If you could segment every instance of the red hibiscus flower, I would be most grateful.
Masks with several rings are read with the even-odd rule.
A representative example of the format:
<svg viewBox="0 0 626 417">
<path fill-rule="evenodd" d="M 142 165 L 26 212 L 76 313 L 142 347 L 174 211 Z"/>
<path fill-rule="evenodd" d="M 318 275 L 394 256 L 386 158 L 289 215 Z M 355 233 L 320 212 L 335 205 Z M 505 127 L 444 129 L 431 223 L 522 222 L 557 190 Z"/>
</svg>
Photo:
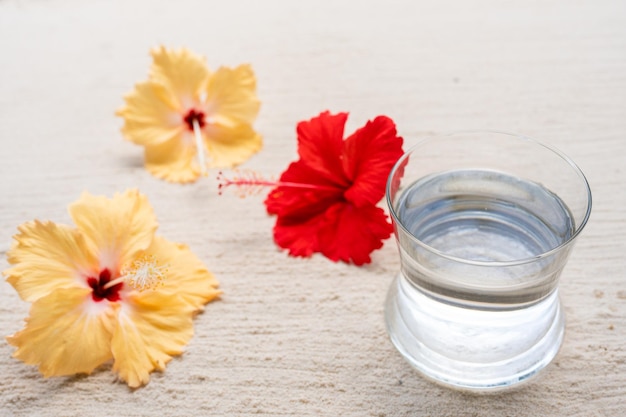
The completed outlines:
<svg viewBox="0 0 626 417">
<path fill-rule="evenodd" d="M 276 215 L 277 220 L 273 230 L 275 242 L 281 247 L 289 250 L 290 255 L 307 257 L 318 251 L 333 261 L 351 262 L 357 265 L 369 263 L 371 252 L 382 247 L 382 241 L 392 234 L 393 228 L 384 211 L 375 205 L 384 197 L 386 180 L 392 167 L 402 154 L 403 139 L 398 136 L 393 121 L 385 116 L 378 116 L 344 140 L 343 135 L 348 113 L 332 114 L 325 112 L 309 121 L 301 122 L 297 126 L 299 160 L 291 163 L 265 201 L 268 213 Z"/>
</svg>

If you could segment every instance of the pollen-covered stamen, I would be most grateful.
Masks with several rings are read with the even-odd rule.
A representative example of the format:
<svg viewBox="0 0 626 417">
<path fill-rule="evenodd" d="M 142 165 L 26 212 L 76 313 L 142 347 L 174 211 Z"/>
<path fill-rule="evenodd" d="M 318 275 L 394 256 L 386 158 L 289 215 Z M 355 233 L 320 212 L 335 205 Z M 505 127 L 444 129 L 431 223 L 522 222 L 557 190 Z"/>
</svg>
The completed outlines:
<svg viewBox="0 0 626 417">
<path fill-rule="evenodd" d="M 121 276 L 113 280 L 107 282 L 103 287 L 105 289 L 125 283 L 137 290 L 142 291 L 148 289 L 154 289 L 162 285 L 168 271 L 168 264 L 160 265 L 154 255 L 144 255 L 133 261 L 130 265 L 122 267 Z"/>
<path fill-rule="evenodd" d="M 130 286 L 140 291 L 148 289 L 154 289 L 159 286 L 163 285 L 163 281 L 168 271 L 167 265 L 159 265 L 154 255 L 145 255 L 135 260 L 134 260 L 130 266 L 122 268 L 122 276 Z"/>
<path fill-rule="evenodd" d="M 277 181 L 265 178 L 257 172 L 248 170 L 239 171 L 235 170 L 232 178 L 227 177 L 220 171 L 217 176 L 218 186 L 218 192 L 221 196 L 224 188 L 231 187 L 235 187 L 237 195 L 241 197 L 256 194 L 266 187 L 283 187 L 300 188 L 333 191 L 339 191 L 338 187 L 293 182 Z"/>
</svg>

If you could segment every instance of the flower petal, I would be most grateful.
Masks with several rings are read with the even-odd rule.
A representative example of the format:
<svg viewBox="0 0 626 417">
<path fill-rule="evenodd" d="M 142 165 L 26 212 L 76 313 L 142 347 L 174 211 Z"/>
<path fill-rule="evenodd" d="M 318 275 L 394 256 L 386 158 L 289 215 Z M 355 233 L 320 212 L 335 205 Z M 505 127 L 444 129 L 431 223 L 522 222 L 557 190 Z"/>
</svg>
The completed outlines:
<svg viewBox="0 0 626 417">
<path fill-rule="evenodd" d="M 300 160 L 317 172 L 317 175 L 342 187 L 347 187 L 349 182 L 345 175 L 342 167 L 340 158 L 342 154 L 343 144 L 343 135 L 345 123 L 348 115 L 347 113 L 340 113 L 336 115 L 332 115 L 328 112 L 324 112 L 309 121 L 300 122 L 297 127 L 298 141 L 298 152 L 300 156 Z"/>
<path fill-rule="evenodd" d="M 403 154 L 402 147 L 403 142 L 402 138 L 397 136 L 395 125 L 392 120 L 384 116 L 379 116 L 372 121 L 368 121 L 366 125 L 358 130 L 345 141 L 342 160 L 344 172 L 353 184 L 344 194 L 345 198 L 358 207 L 368 204 L 374 205 L 378 203 L 384 195 L 387 178 L 391 169 L 395 163 Z"/>
<path fill-rule="evenodd" d="M 317 234 L 321 224 L 324 220 L 324 213 L 311 217 L 304 221 L 295 221 L 289 218 L 281 217 L 278 218 L 273 230 L 275 243 L 281 247 L 289 250 L 289 254 L 293 256 L 309 257 L 314 253 L 320 251 Z"/>
<path fill-rule="evenodd" d="M 190 133 L 184 132 L 182 134 L 163 143 L 156 145 L 146 146 L 145 153 L 146 169 L 151 173 L 157 177 L 171 182 L 186 183 L 197 180 L 201 174 L 201 169 L 196 156 L 197 154 L 195 142 Z"/>
<path fill-rule="evenodd" d="M 325 256 L 334 261 L 353 262 L 356 266 L 371 262 L 370 254 L 373 250 L 381 248 L 383 244 L 382 240 L 387 239 L 393 231 L 393 227 L 387 220 L 387 216 L 381 208 L 369 205 L 358 207 L 348 204 L 338 203 L 328 209 L 325 214 L 325 218 L 318 232 L 318 239 L 320 250 Z"/>
<path fill-rule="evenodd" d="M 201 56 L 195 54 L 186 48 L 182 48 L 178 50 L 169 49 L 162 46 L 151 51 L 153 62 L 150 72 L 150 80 L 161 84 L 169 91 L 173 106 L 177 108 L 184 108 L 198 103 L 201 91 L 204 89 L 210 75 L 209 70 Z"/>
<path fill-rule="evenodd" d="M 258 113 L 260 108 L 260 102 L 256 95 L 256 79 L 250 65 L 241 65 L 233 69 L 225 67 L 221 67 L 210 77 L 206 87 L 206 102 L 210 113 L 217 123 L 231 127 L 241 124 L 252 124 Z"/>
<path fill-rule="evenodd" d="M 69 287 L 78 285 L 77 277 L 90 275 L 98 269 L 98 263 L 92 252 L 88 250 L 84 237 L 76 230 L 64 225 L 58 225 L 54 223 L 35 221 L 23 224 L 17 228 L 19 233 L 14 236 L 14 244 L 7 254 L 8 262 L 14 266 L 3 273 L 8 277 L 7 281 L 14 287 L 22 299 L 29 301 L 33 301 L 50 293 L 55 289 Z"/>
<path fill-rule="evenodd" d="M 129 294 L 128 306 L 124 305 L 118 316 L 119 321 L 113 335 L 111 346 L 114 358 L 113 370 L 119 373 L 120 378 L 127 382 L 129 386 L 135 388 L 145 384 L 149 381 L 149 374 L 154 370 L 165 370 L 165 365 L 173 356 L 182 353 L 184 347 L 193 336 L 193 326 L 192 319 L 193 307 L 185 303 L 177 296 L 156 291 Z"/>
<path fill-rule="evenodd" d="M 186 128 L 181 119 L 180 111 L 170 103 L 172 98 L 168 99 L 168 93 L 164 86 L 151 82 L 137 83 L 133 92 L 125 96 L 126 106 L 116 112 L 117 116 L 123 117 L 125 123 L 122 128 L 122 132 L 126 139 L 139 145 L 160 144 L 181 134 Z"/>
<path fill-rule="evenodd" d="M 213 124 L 204 128 L 204 137 L 209 157 L 209 165 L 212 167 L 233 167 L 244 162 L 262 148 L 262 139 L 260 135 L 255 132 L 249 124 L 239 124 L 231 126 L 220 124 Z"/>
<path fill-rule="evenodd" d="M 164 285 L 157 290 L 172 295 L 176 294 L 188 305 L 196 311 L 204 310 L 204 305 L 218 297 L 222 293 L 217 288 L 219 283 L 187 245 L 171 242 L 157 235 L 145 253 L 154 255 L 159 262 L 168 266 Z"/>
<path fill-rule="evenodd" d="M 100 264 L 100 268 L 106 268 L 117 272 L 122 265 L 131 261 L 139 251 L 145 250 L 150 244 L 158 226 L 154 212 L 146 197 L 135 190 L 128 190 L 122 194 L 117 193 L 110 199 L 103 196 L 95 196 L 85 192 L 79 200 L 69 206 L 69 212 L 78 228 L 84 235 L 93 252 L 97 254 Z"/>
<path fill-rule="evenodd" d="M 38 365 L 40 371 L 45 377 L 89 373 L 95 368 L 111 358 L 110 343 L 114 317 L 114 309 L 108 309 L 94 313 L 89 311 L 91 290 L 83 288 L 61 288 L 35 301 L 31 308 L 30 316 L 24 329 L 6 339 L 10 344 L 18 348 L 12 356 L 30 365 Z"/>
</svg>

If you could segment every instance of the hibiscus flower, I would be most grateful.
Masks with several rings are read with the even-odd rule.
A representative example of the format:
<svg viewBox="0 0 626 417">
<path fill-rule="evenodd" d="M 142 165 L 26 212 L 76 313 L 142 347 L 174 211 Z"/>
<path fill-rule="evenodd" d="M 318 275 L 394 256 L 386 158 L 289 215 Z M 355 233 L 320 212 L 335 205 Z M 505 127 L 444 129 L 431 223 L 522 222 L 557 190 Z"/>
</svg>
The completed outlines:
<svg viewBox="0 0 626 417">
<path fill-rule="evenodd" d="M 376 205 L 384 195 L 387 178 L 392 167 L 402 154 L 403 139 L 397 135 L 394 122 L 386 116 L 378 116 L 344 140 L 343 135 L 348 113 L 332 114 L 325 112 L 310 120 L 299 123 L 297 128 L 299 160 L 290 164 L 278 181 L 268 181 L 255 174 L 228 179 L 220 176 L 220 188 L 232 185 L 255 191 L 261 186 L 274 186 L 265 202 L 268 213 L 276 215 L 277 219 L 273 230 L 275 243 L 288 250 L 290 255 L 306 257 L 318 252 L 335 261 L 351 262 L 360 265 L 371 262 L 370 253 L 382 247 L 383 243 L 393 232 L 393 227 L 384 211 Z"/>
<path fill-rule="evenodd" d="M 233 69 L 221 66 L 215 73 L 210 71 L 201 57 L 184 48 L 179 50 L 172 50 L 161 47 L 151 51 L 153 61 L 148 81 L 136 84 L 134 91 L 125 96 L 126 105 L 115 113 L 124 119 L 123 133 L 127 140 L 145 147 L 145 164 L 148 171 L 158 177 L 171 182 L 194 182 L 211 167 L 232 167 L 242 163 L 262 147 L 262 138 L 252 129 L 252 123 L 258 114 L 260 103 L 256 96 L 256 80 L 250 65 L 241 65 Z"/>
<path fill-rule="evenodd" d="M 194 315 L 220 294 L 217 281 L 196 256 L 183 244 L 174 243 L 155 235 L 157 221 L 148 200 L 134 189 L 110 198 L 85 194 L 68 208 L 76 228 L 49 222 L 34 221 L 20 225 L 7 259 L 12 266 L 3 273 L 22 299 L 33 303 L 24 329 L 6 339 L 17 348 L 13 356 L 31 365 L 37 365 L 44 377 L 89 373 L 105 362 L 113 359 L 113 370 L 131 387 L 138 387 L 148 382 L 150 372 L 163 369 L 172 356 L 180 354 L 192 336 Z"/>
</svg>

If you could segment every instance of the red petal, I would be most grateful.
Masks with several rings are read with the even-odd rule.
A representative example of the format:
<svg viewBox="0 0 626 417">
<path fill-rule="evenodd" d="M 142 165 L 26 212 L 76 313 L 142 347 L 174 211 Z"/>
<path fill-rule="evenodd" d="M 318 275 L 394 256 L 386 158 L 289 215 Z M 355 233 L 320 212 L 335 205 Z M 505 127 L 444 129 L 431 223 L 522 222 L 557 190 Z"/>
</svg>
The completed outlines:
<svg viewBox="0 0 626 417">
<path fill-rule="evenodd" d="M 279 217 L 274 228 L 274 239 L 277 245 L 288 250 L 290 255 L 308 257 L 314 253 L 319 251 L 319 246 L 317 236 L 317 232 L 321 223 L 324 219 L 324 212 L 303 222 L 292 219 Z"/>
<path fill-rule="evenodd" d="M 350 184 L 344 173 L 341 162 L 341 158 L 343 146 L 343 133 L 348 113 L 340 113 L 336 115 L 332 115 L 327 111 L 308 121 L 300 122 L 297 127 L 298 141 L 298 152 L 302 161 L 316 172 L 317 176 L 333 182 L 338 185 L 346 187 Z M 316 178 L 306 178 L 306 183 L 316 182 Z"/>
<path fill-rule="evenodd" d="M 403 139 L 397 135 L 394 122 L 386 116 L 379 116 L 358 130 L 345 141 L 343 153 L 343 168 L 346 175 L 353 184 L 344 194 L 344 197 L 358 207 L 369 204 L 374 205 L 384 197 L 386 183 L 390 170 L 403 153 L 402 149 Z"/>
<path fill-rule="evenodd" d="M 381 248 L 383 244 L 383 240 L 388 238 L 393 233 L 393 226 L 388 222 L 385 212 L 380 208 L 369 205 L 361 207 L 356 207 L 350 204 L 340 203 L 332 206 L 325 214 L 325 218 L 317 234 L 317 242 L 322 253 L 331 260 L 336 261 L 353 262 L 356 266 L 371 262 L 370 254 L 373 250 Z"/>
</svg>

